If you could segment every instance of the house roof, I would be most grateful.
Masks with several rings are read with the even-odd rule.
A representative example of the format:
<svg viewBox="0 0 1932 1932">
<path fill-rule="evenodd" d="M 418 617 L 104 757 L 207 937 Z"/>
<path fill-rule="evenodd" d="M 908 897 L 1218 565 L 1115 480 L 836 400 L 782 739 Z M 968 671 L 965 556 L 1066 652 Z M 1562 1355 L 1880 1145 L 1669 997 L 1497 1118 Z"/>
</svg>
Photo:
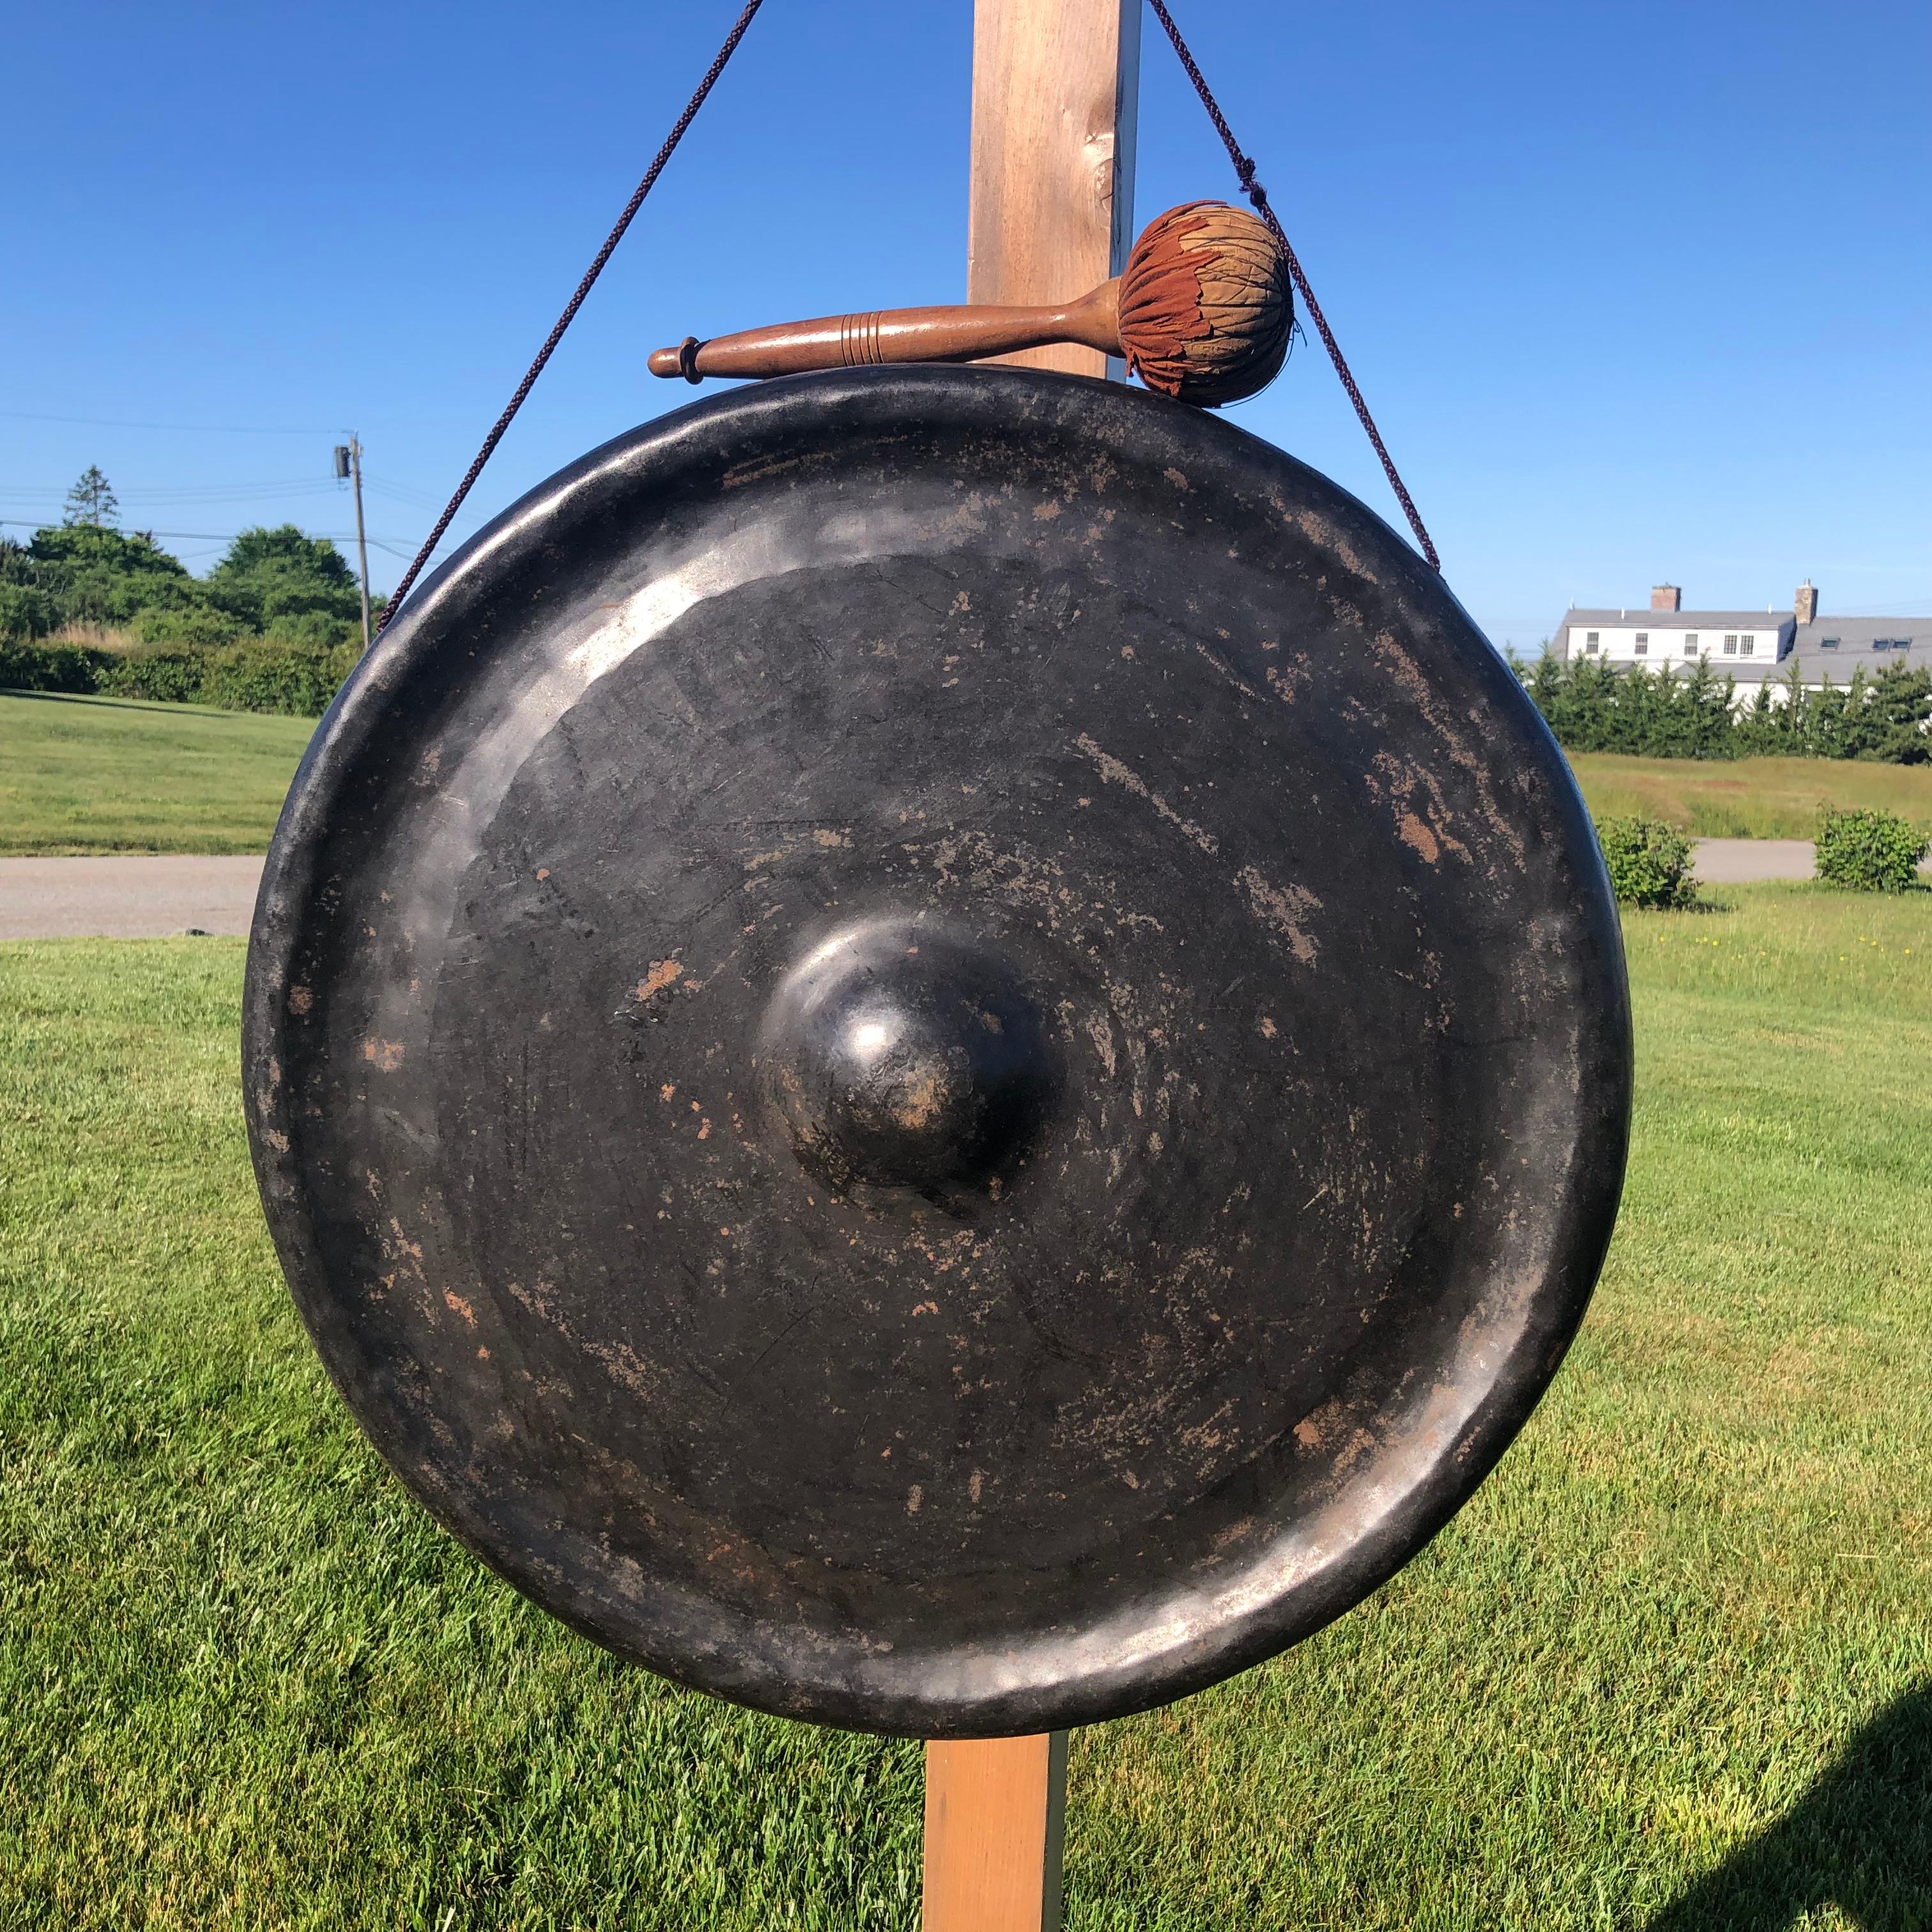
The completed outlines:
<svg viewBox="0 0 1932 1932">
<path fill-rule="evenodd" d="M 1573 608 L 1565 613 L 1557 634 L 1568 628 L 1649 628 L 1706 631 L 1773 631 L 1796 621 L 1790 611 L 1683 610 L 1674 612 L 1632 608 L 1624 610 Z"/>
<path fill-rule="evenodd" d="M 1832 617 L 1828 616 L 1798 627 L 1795 646 L 1781 668 L 1787 673 L 1795 663 L 1803 682 L 1819 685 L 1828 677 L 1834 683 L 1849 683 L 1855 671 L 1862 668 L 1870 676 L 1895 664 L 1918 668 L 1932 666 L 1932 617 Z M 1876 638 L 1910 640 L 1908 652 L 1874 652 L 1873 643 Z M 1823 648 L 1824 639 L 1838 639 L 1836 648 Z"/>
<path fill-rule="evenodd" d="M 1833 617 L 1828 614 L 1798 627 L 1795 642 L 1800 652 L 1819 646 L 1827 638 L 1839 639 L 1839 653 L 1856 650 L 1870 651 L 1874 639 L 1910 638 L 1914 651 L 1932 646 L 1932 616 Z"/>
</svg>

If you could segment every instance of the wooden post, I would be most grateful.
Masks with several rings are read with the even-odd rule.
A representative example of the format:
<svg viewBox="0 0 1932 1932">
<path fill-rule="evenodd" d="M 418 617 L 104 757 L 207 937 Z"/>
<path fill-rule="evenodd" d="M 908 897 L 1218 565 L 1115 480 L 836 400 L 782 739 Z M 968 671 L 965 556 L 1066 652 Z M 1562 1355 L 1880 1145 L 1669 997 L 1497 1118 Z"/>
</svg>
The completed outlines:
<svg viewBox="0 0 1932 1932">
<path fill-rule="evenodd" d="M 1067 1732 L 992 1740 L 928 1743 L 926 1750 L 922 1932 L 1058 1932 L 1061 1914 L 1061 1867 Z"/>
<path fill-rule="evenodd" d="M 1121 270 L 1134 238 L 1132 202 L 1142 0 L 975 0 L 968 301 L 1000 304 L 1059 303 L 1077 297 Z M 1002 358 L 1013 364 L 1094 375 L 1124 373 L 1094 350 L 1072 346 L 1023 352 Z"/>
<path fill-rule="evenodd" d="M 1133 181 L 1142 0 L 975 0 L 968 295 L 970 303 L 1056 304 L 1076 298 L 1120 271 L 1133 240 Z M 1059 1932 L 1067 1734 L 1058 1733 L 994 1740 L 928 1743 L 926 1748 L 923 1932 Z M 1018 352 L 1000 360 L 1081 374 L 1124 376 L 1119 362 L 1092 349 L 1069 346 Z"/>
</svg>

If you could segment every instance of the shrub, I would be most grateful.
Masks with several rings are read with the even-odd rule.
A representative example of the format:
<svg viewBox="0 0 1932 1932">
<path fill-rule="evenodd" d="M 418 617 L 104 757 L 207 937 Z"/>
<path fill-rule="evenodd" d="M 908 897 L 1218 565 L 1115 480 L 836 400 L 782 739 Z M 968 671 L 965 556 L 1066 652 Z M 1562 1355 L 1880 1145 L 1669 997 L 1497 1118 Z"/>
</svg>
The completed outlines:
<svg viewBox="0 0 1932 1932">
<path fill-rule="evenodd" d="M 28 642 L 45 637 L 54 626 L 56 614 L 52 598 L 45 592 L 25 584 L 0 581 L 0 642 Z"/>
<path fill-rule="evenodd" d="M 1686 908 L 1696 904 L 1696 886 L 1691 875 L 1694 854 L 1690 839 L 1683 832 L 1664 820 L 1634 817 L 1606 819 L 1598 825 L 1598 836 L 1615 895 L 1619 902 L 1652 908 Z"/>
<path fill-rule="evenodd" d="M 304 641 L 272 638 L 248 640 L 207 655 L 199 701 L 231 710 L 310 716 L 320 714 L 360 655 L 354 644 L 326 648 Z"/>
<path fill-rule="evenodd" d="M 1842 887 L 1865 891 L 1900 892 L 1911 889 L 1917 880 L 1917 868 L 1932 844 L 1900 816 L 1877 809 L 1834 810 L 1827 807 L 1820 812 L 1815 849 L 1816 877 L 1822 881 Z"/>
<path fill-rule="evenodd" d="M 246 628 L 238 620 L 206 604 L 184 600 L 170 605 L 158 604 L 141 611 L 135 620 L 135 633 L 143 644 L 165 646 L 214 647 L 232 644 L 244 636 Z"/>
<path fill-rule="evenodd" d="M 265 634 L 270 640 L 285 644 L 300 644 L 327 651 L 352 642 L 359 656 L 361 633 L 358 618 L 346 620 L 321 610 L 276 614 L 268 620 Z"/>
<path fill-rule="evenodd" d="M 74 694 L 89 694 L 99 688 L 103 670 L 116 662 L 112 654 L 73 644 L 0 642 L 0 686 L 19 690 Z"/>
<path fill-rule="evenodd" d="M 201 699 L 208 654 L 189 645 L 161 646 L 134 650 L 112 660 L 101 674 L 100 688 L 116 695 L 159 702 L 194 703 Z"/>
<path fill-rule="evenodd" d="M 324 646 L 300 638 L 245 638 L 217 649 L 186 644 L 162 644 L 116 653 L 69 644 L 10 644 L 0 640 L 0 688 L 74 694 L 104 693 L 155 702 L 198 704 L 231 710 L 307 716 L 319 716 L 361 656 L 356 644 Z"/>
</svg>

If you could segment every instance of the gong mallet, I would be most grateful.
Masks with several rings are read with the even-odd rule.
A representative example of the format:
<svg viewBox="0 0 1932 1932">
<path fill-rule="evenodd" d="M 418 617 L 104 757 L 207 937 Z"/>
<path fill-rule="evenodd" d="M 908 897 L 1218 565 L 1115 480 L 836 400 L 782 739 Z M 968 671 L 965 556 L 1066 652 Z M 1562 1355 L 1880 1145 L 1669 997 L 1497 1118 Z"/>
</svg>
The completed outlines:
<svg viewBox="0 0 1932 1932">
<path fill-rule="evenodd" d="M 658 350 L 648 358 L 652 374 L 698 382 L 707 376 L 770 377 L 832 368 L 918 362 L 968 362 L 1057 344 L 1074 343 L 1118 357 L 1150 388 L 1192 404 L 1215 406 L 1255 395 L 1275 376 L 1286 358 L 1293 322 L 1292 287 L 1282 251 L 1258 218 L 1220 202 L 1195 202 L 1166 211 L 1141 232 L 1121 274 L 1065 306 L 956 305 L 891 310 L 779 324 Z"/>
</svg>

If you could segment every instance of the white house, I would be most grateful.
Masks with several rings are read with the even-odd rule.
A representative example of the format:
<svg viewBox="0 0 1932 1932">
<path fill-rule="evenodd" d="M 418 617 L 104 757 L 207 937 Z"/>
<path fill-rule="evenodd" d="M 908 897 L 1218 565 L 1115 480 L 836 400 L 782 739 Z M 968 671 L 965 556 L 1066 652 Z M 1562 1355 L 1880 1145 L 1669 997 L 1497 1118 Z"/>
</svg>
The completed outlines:
<svg viewBox="0 0 1932 1932">
<path fill-rule="evenodd" d="M 1792 611 L 1683 610 L 1677 586 L 1654 587 L 1648 609 L 1569 609 L 1551 637 L 1550 651 L 1565 658 L 1598 658 L 1622 668 L 1640 664 L 1653 670 L 1669 665 L 1680 671 L 1702 657 L 1717 674 L 1736 680 L 1738 701 L 1749 701 L 1767 680 L 1789 678 L 1794 668 L 1806 687 L 1846 684 L 1860 664 L 1870 674 L 1900 662 L 1932 664 L 1932 617 L 1820 617 L 1817 591 L 1808 580 L 1797 590 Z"/>
</svg>

